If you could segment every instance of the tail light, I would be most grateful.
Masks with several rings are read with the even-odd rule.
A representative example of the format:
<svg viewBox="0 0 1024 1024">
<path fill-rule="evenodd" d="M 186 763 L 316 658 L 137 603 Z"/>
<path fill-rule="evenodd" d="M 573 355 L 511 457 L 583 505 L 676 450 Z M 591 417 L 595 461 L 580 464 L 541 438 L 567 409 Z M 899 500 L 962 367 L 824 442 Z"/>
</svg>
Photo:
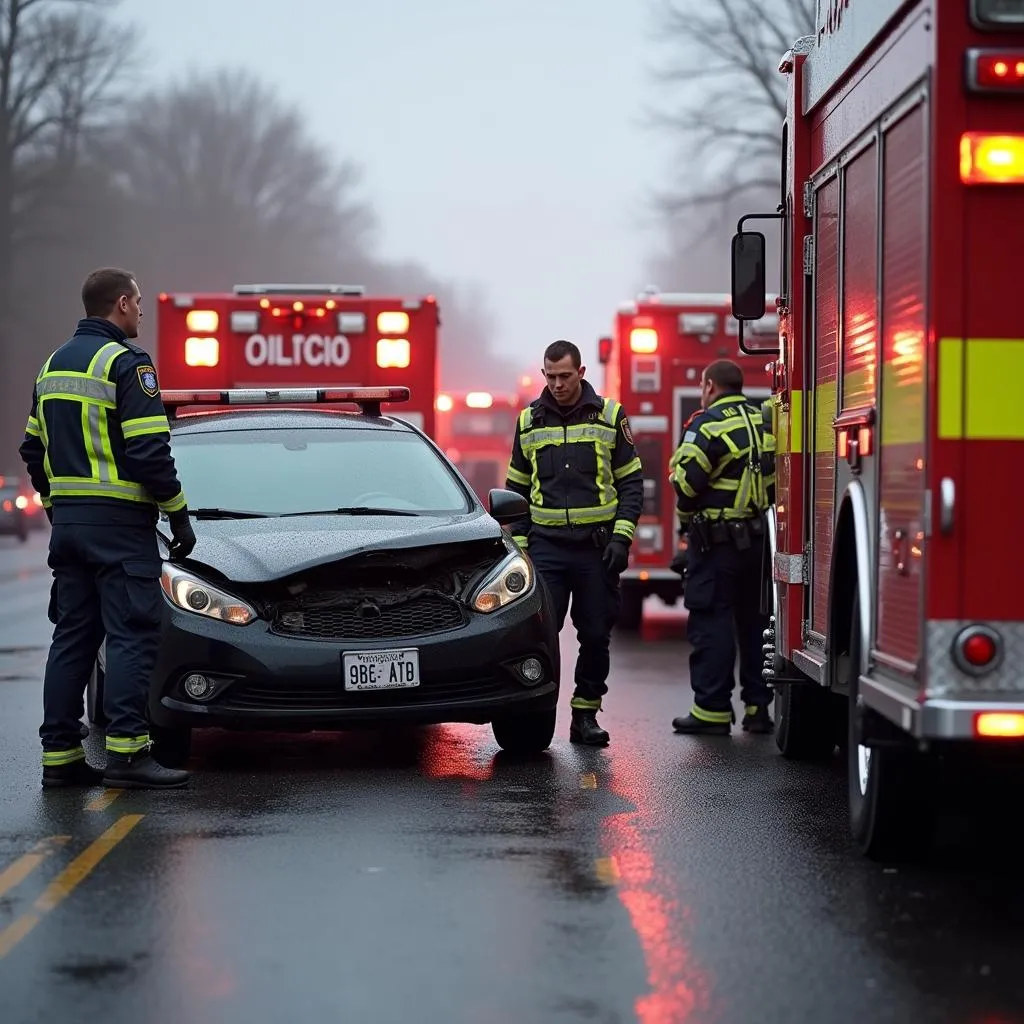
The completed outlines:
<svg viewBox="0 0 1024 1024">
<path fill-rule="evenodd" d="M 377 340 L 376 351 L 376 361 L 379 368 L 405 368 L 410 365 L 411 357 L 411 347 L 409 341 L 403 338 L 383 338 Z"/>
<path fill-rule="evenodd" d="M 640 327 L 642 328 L 633 328 L 630 333 L 630 347 L 632 352 L 640 354 L 651 354 L 657 351 L 658 345 L 658 338 L 656 330 L 652 328 Z"/>
<path fill-rule="evenodd" d="M 966 70 L 968 91 L 978 93 L 1003 93 L 1024 91 L 1024 50 L 985 50 L 975 49 L 967 51 L 967 63 Z"/>
<path fill-rule="evenodd" d="M 960 174 L 962 182 L 967 185 L 988 184 L 1024 184 L 1024 134 L 1001 134 L 981 132 L 966 132 L 961 136 L 960 151 Z"/>
<path fill-rule="evenodd" d="M 1000 635 L 987 626 L 973 625 L 961 630 L 954 639 L 952 649 L 952 656 L 958 667 L 967 674 L 978 676 L 994 670 L 1001 663 L 1003 647 Z"/>
<path fill-rule="evenodd" d="M 983 712 L 978 714 L 975 719 L 975 732 L 977 736 L 988 738 L 1024 738 L 1024 712 L 1003 712 Z"/>
<path fill-rule="evenodd" d="M 191 367 L 213 367 L 219 364 L 219 340 L 215 337 L 188 337 L 185 343 L 185 363 Z"/>
</svg>

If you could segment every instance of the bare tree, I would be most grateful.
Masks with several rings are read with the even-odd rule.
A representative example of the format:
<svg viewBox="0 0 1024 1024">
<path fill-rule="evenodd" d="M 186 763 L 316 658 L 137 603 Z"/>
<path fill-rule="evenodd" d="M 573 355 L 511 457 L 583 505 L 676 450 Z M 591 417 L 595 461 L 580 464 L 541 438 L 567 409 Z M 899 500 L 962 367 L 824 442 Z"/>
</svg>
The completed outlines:
<svg viewBox="0 0 1024 1024">
<path fill-rule="evenodd" d="M 250 276 L 293 277 L 336 275 L 361 262 L 374 221 L 369 206 L 354 197 L 360 174 L 353 163 L 339 163 L 311 136 L 299 109 L 288 106 L 247 71 L 222 71 L 195 76 L 147 94 L 129 108 L 124 124 L 112 135 L 106 163 L 115 169 L 115 194 L 134 212 L 133 239 L 127 243 L 138 254 L 134 262 L 150 274 L 159 273 L 159 289 L 224 287 Z"/>
<path fill-rule="evenodd" d="M 658 198 L 662 211 L 672 213 L 710 204 L 719 207 L 755 193 L 778 192 L 781 128 L 786 106 L 786 79 L 778 71 L 779 59 L 797 38 L 814 31 L 816 0 L 655 0 L 659 39 L 673 50 L 668 62 L 656 75 L 656 81 L 668 95 L 681 97 L 673 106 L 670 98 L 651 117 L 652 126 L 678 137 L 680 167 L 672 187 Z"/>
<path fill-rule="evenodd" d="M 26 341 L 27 313 L 44 289 L 26 292 L 21 286 L 26 278 L 39 278 L 45 269 L 45 257 L 69 237 L 64 214 L 75 199 L 74 185 L 89 138 L 109 112 L 118 77 L 129 67 L 117 43 L 131 33 L 113 33 L 107 14 L 117 0 L 0 0 L 0 311 L 0 348 L 4 369 L 0 407 L 0 443 L 5 448 L 20 436 L 27 410 L 26 388 L 45 340 Z"/>
</svg>

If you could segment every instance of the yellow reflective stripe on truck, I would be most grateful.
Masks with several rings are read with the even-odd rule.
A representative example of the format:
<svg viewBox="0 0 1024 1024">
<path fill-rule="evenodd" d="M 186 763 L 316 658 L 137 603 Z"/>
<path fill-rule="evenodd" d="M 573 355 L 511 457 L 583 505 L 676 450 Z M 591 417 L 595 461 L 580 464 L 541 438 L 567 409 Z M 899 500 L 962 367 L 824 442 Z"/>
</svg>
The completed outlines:
<svg viewBox="0 0 1024 1024">
<path fill-rule="evenodd" d="M 1020 398 L 1024 372 L 1024 339 L 943 338 L 938 343 L 938 437 L 945 440 L 1024 440 L 1024 405 Z"/>
</svg>

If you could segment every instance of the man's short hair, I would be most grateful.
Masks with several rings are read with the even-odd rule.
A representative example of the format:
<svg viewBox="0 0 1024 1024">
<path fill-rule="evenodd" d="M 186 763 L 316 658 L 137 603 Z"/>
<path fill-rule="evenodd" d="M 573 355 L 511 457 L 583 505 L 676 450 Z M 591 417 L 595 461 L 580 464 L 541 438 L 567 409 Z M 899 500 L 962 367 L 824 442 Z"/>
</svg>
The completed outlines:
<svg viewBox="0 0 1024 1024">
<path fill-rule="evenodd" d="M 719 389 L 726 391 L 743 391 L 744 379 L 742 368 L 736 363 L 730 360 L 722 359 L 711 363 L 704 371 L 705 380 L 709 380 Z"/>
<path fill-rule="evenodd" d="M 86 316 L 94 316 L 103 317 L 110 313 L 122 295 L 134 295 L 136 278 L 132 272 L 118 268 L 101 268 L 91 272 L 87 277 L 82 287 L 82 301 Z"/>
<path fill-rule="evenodd" d="M 572 361 L 574 368 L 578 370 L 582 364 L 580 349 L 572 342 L 565 340 L 557 340 L 548 346 L 544 353 L 544 361 L 556 363 L 568 356 Z"/>
</svg>

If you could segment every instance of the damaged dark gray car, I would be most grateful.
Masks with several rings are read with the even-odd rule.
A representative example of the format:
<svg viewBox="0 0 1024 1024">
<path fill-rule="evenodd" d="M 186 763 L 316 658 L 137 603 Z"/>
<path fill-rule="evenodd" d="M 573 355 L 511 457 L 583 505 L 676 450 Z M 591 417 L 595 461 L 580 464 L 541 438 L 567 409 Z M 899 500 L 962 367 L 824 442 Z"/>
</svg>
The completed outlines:
<svg viewBox="0 0 1024 1024">
<path fill-rule="evenodd" d="M 491 491 L 487 510 L 437 447 L 415 427 L 378 409 L 342 412 L 318 393 L 323 407 L 239 409 L 225 392 L 224 403 L 196 415 L 170 404 L 174 454 L 194 519 L 198 544 L 187 561 L 162 565 L 164 634 L 151 687 L 150 710 L 157 757 L 172 765 L 186 760 L 194 728 L 281 730 L 343 729 L 389 722 L 489 724 L 503 749 L 525 754 L 546 749 L 552 740 L 559 687 L 558 639 L 545 589 L 528 558 L 500 526 L 525 514 L 523 499 L 509 491 Z M 89 692 L 89 717 L 101 724 L 102 658 Z"/>
</svg>

